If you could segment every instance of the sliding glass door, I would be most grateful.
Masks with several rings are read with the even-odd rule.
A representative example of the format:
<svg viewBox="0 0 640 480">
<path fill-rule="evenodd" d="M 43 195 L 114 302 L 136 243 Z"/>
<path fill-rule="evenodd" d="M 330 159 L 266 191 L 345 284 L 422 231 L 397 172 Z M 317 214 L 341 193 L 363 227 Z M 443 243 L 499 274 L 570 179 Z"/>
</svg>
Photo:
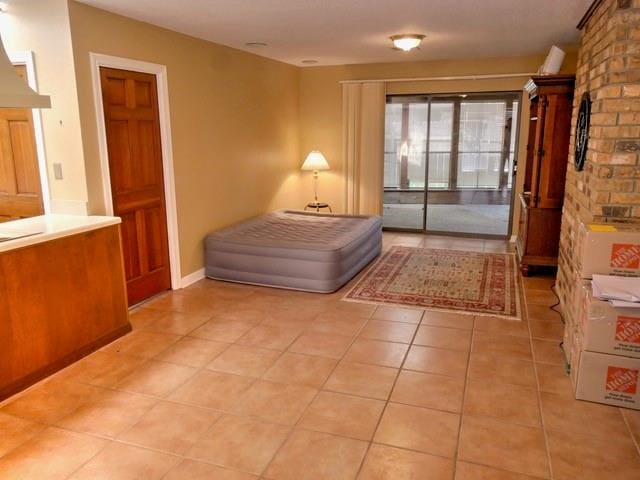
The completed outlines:
<svg viewBox="0 0 640 480">
<path fill-rule="evenodd" d="M 506 93 L 487 95 L 409 96 L 389 96 L 386 111 L 383 224 L 386 228 L 470 235 L 507 236 L 509 227 L 512 198 L 511 188 L 516 147 L 519 94 Z"/>
</svg>

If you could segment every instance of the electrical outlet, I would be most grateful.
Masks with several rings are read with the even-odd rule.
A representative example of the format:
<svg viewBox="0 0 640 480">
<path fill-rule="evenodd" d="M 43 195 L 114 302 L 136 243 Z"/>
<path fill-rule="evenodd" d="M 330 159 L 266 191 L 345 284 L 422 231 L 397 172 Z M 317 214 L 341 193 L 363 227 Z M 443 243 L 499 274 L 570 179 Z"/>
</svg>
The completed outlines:
<svg viewBox="0 0 640 480">
<path fill-rule="evenodd" d="M 62 165 L 61 163 L 53 163 L 53 167 L 54 177 L 57 180 L 62 180 L 63 178 Z"/>
</svg>

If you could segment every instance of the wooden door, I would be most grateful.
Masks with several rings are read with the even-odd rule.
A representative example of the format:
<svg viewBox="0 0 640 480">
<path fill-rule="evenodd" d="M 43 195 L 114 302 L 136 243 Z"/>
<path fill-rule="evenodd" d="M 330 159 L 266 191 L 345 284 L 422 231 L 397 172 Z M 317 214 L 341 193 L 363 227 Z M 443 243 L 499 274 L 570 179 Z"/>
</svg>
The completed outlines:
<svg viewBox="0 0 640 480">
<path fill-rule="evenodd" d="M 8 108 L 0 108 L 0 222 L 20 218 L 40 215 L 44 213 L 38 161 L 36 147 L 32 113 L 30 109 Z M 26 67 L 18 64 L 15 68 L 17 73 L 26 80 Z"/>
<path fill-rule="evenodd" d="M 170 274 L 163 175 L 156 80 L 154 75 L 107 68 L 100 68 L 101 79 L 114 214 L 122 218 L 122 237 L 129 306 L 133 305 L 147 298 L 170 288 Z"/>
</svg>

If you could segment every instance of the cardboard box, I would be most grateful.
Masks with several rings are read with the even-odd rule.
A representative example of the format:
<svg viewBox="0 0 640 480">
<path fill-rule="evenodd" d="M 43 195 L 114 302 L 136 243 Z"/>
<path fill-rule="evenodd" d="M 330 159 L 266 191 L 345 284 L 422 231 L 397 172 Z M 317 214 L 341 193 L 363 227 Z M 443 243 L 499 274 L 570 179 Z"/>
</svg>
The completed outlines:
<svg viewBox="0 0 640 480">
<path fill-rule="evenodd" d="M 639 386 L 640 372 L 640 359 L 614 355 L 582 351 L 576 389 L 576 398 L 615 406 L 640 410 L 640 390 Z"/>
<path fill-rule="evenodd" d="M 576 250 L 581 263 L 579 271 L 581 278 L 590 279 L 594 273 L 599 274 L 634 276 L 640 276 L 640 225 L 622 224 L 581 224 L 576 242 Z"/>
<path fill-rule="evenodd" d="M 640 359 L 640 308 L 615 308 L 608 302 L 595 299 L 589 287 L 584 302 L 584 320 L 583 324 L 584 332 L 583 344 L 584 350 L 595 352 L 626 356 Z"/>
</svg>

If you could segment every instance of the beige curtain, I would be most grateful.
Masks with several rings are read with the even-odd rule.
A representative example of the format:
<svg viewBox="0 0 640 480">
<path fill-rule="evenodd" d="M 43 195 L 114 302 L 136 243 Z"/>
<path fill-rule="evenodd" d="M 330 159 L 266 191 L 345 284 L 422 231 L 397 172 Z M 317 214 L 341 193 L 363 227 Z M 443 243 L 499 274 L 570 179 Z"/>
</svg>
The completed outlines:
<svg viewBox="0 0 640 480">
<path fill-rule="evenodd" d="M 361 83 L 343 83 L 343 155 L 345 168 L 346 194 L 346 209 L 348 214 L 381 214 L 383 201 L 384 130 L 385 108 L 385 82 L 365 82 Z"/>
</svg>

